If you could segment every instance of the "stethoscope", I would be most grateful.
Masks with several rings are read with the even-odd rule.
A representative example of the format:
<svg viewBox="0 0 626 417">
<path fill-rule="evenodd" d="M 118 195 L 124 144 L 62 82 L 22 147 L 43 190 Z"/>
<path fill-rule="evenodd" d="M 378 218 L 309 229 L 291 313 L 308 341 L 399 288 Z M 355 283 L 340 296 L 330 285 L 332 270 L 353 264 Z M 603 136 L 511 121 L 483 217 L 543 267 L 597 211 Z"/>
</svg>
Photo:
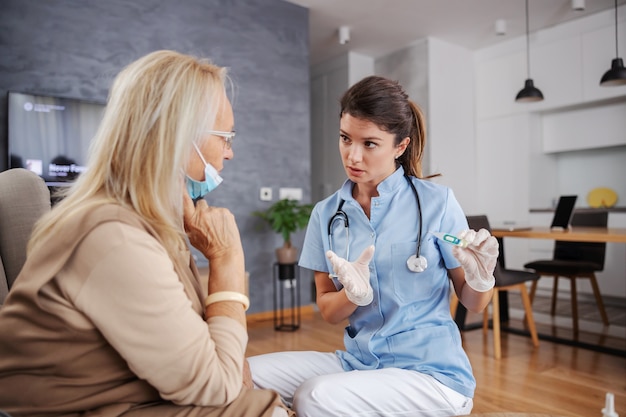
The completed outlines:
<svg viewBox="0 0 626 417">
<path fill-rule="evenodd" d="M 418 273 L 424 271 L 427 267 L 427 259 L 420 254 L 422 241 L 422 215 L 421 202 L 417 191 L 413 183 L 409 177 L 405 174 L 405 178 L 409 184 L 415 196 L 418 205 L 419 221 L 419 228 L 417 242 L 416 254 L 410 256 L 407 260 L 407 266 L 410 271 Z M 346 200 L 341 199 L 336 212 L 330 219 L 328 223 L 328 231 L 329 247 L 332 252 L 333 250 L 333 228 L 334 222 L 338 220 L 343 222 L 344 228 L 346 232 L 346 252 L 345 259 L 349 260 L 349 219 L 347 213 L 343 210 L 343 206 Z"/>
</svg>

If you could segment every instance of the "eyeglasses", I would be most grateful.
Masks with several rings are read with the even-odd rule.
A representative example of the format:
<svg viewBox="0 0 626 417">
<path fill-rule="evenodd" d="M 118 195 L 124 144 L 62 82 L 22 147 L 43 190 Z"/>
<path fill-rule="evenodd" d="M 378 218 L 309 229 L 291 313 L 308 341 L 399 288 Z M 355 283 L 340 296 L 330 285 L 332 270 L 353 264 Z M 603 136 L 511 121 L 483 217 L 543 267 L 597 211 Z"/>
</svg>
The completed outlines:
<svg viewBox="0 0 626 417">
<path fill-rule="evenodd" d="M 233 140 L 235 137 L 236 133 L 235 131 L 225 132 L 227 131 L 222 131 L 209 130 L 207 133 L 220 137 L 224 140 L 226 149 L 231 149 Z"/>
</svg>

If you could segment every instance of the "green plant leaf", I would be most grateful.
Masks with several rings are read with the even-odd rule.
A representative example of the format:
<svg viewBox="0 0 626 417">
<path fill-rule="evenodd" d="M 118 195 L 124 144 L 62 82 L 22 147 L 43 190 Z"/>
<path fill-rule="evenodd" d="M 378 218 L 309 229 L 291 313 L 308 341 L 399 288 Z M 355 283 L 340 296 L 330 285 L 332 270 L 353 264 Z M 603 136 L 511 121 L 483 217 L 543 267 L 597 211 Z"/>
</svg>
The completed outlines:
<svg viewBox="0 0 626 417">
<path fill-rule="evenodd" d="M 297 200 L 283 199 L 277 201 L 264 211 L 253 211 L 251 214 L 265 221 L 268 226 L 275 232 L 282 236 L 286 246 L 291 246 L 291 234 L 301 229 L 306 228 L 311 212 L 313 208 L 313 204 L 299 204 Z"/>
</svg>

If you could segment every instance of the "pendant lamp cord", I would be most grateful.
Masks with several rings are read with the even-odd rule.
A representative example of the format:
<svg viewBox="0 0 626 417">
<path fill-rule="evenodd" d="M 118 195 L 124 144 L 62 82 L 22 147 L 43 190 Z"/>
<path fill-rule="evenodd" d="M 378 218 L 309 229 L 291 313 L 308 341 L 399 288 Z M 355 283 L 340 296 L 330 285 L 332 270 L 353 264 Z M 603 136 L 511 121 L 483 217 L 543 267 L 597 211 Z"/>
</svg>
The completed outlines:
<svg viewBox="0 0 626 417">
<path fill-rule="evenodd" d="M 616 55 L 614 56 L 618 57 L 619 56 L 618 45 L 618 15 L 617 17 L 618 11 L 617 4 L 617 0 L 615 0 L 615 39 Z"/>
<path fill-rule="evenodd" d="M 530 79 L 530 58 L 529 47 L 530 49 L 529 42 L 529 9 L 528 0 L 526 0 L 525 4 L 526 8 L 526 32 L 527 54 L 527 79 Z"/>
</svg>

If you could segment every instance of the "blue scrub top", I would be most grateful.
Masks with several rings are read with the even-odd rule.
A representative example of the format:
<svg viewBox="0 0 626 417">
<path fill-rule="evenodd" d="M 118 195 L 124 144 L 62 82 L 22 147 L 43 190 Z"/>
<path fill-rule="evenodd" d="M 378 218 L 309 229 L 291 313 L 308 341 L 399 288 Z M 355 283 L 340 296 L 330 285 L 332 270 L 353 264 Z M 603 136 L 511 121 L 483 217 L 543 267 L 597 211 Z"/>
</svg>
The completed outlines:
<svg viewBox="0 0 626 417">
<path fill-rule="evenodd" d="M 349 234 L 341 220 L 337 219 L 332 223 L 332 249 L 340 256 L 354 262 L 366 247 L 373 244 L 376 249 L 370 268 L 370 281 L 374 294 L 373 302 L 366 306 L 358 307 L 350 317 L 344 336 L 345 351 L 336 351 L 346 370 L 367 370 L 392 367 L 414 370 L 431 375 L 446 386 L 468 397 L 473 397 L 476 384 L 468 358 L 462 347 L 460 333 L 451 316 L 449 302 L 450 281 L 446 271 L 461 266 L 452 253 L 452 245 L 438 240 L 428 231 L 439 231 L 455 234 L 468 228 L 466 217 L 450 189 L 435 183 L 411 177 L 421 202 L 422 218 L 422 233 L 421 254 L 427 258 L 428 266 L 424 272 L 417 273 L 409 271 L 406 260 L 416 252 L 420 218 L 416 199 L 401 167 L 377 186 L 379 196 L 372 198 L 369 219 L 352 195 L 353 182 L 347 180 L 339 191 L 315 205 L 307 228 L 299 265 L 315 271 L 330 272 L 333 268 L 324 253 L 330 249 L 328 229 L 330 220 L 336 212 L 341 200 L 345 200 L 342 209 L 348 216 Z M 334 278 L 334 284 L 338 290 L 343 286 Z"/>
</svg>

